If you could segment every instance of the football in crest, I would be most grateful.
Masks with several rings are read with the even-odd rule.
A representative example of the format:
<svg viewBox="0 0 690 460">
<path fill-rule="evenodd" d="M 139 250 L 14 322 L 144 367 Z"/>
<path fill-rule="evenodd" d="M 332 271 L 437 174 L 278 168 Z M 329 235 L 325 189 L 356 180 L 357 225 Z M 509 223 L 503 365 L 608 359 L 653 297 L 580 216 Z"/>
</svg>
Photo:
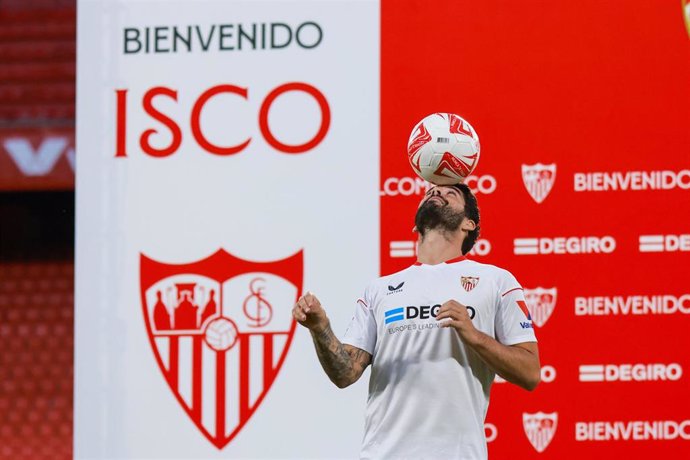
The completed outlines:
<svg viewBox="0 0 690 460">
<path fill-rule="evenodd" d="M 234 346 L 237 341 L 238 336 L 238 332 L 237 328 L 233 322 L 226 318 L 222 317 L 215 319 L 208 324 L 205 331 L 205 338 L 206 342 L 212 349 L 220 351 L 228 350 Z"/>
<path fill-rule="evenodd" d="M 478 136 L 473 127 L 465 120 L 456 114 L 448 113 L 434 113 L 421 120 L 413 129 L 409 139 L 407 148 L 409 162 L 416 173 L 428 182 L 438 185 L 450 185 L 463 182 L 477 166 L 480 153 L 480 144 Z"/>
</svg>

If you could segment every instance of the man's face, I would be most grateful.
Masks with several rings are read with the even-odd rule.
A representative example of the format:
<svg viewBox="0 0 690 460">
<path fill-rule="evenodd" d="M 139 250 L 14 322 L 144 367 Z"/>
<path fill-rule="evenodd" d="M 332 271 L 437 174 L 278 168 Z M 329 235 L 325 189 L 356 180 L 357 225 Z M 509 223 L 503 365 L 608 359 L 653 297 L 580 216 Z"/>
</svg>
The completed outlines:
<svg viewBox="0 0 690 460">
<path fill-rule="evenodd" d="M 465 201 L 462 192 L 453 186 L 435 186 L 428 190 L 424 197 L 421 201 L 415 217 L 415 225 L 417 229 L 422 236 L 429 230 L 436 229 L 444 231 L 453 232 L 459 228 L 465 217 Z"/>
</svg>

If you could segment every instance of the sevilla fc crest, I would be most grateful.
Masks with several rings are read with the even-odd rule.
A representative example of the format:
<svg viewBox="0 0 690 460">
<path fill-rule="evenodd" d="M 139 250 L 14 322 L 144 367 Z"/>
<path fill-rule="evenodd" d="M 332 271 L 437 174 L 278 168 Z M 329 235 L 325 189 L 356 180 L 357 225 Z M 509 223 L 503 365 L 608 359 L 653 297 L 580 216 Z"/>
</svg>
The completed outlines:
<svg viewBox="0 0 690 460">
<path fill-rule="evenodd" d="M 556 164 L 545 165 L 540 163 L 533 165 L 522 165 L 522 174 L 523 182 L 530 196 L 538 203 L 543 202 L 550 192 L 554 184 L 556 175 Z"/>
<path fill-rule="evenodd" d="M 557 288 L 546 289 L 545 288 L 538 287 L 534 289 L 524 289 L 525 299 L 533 321 L 538 327 L 542 327 L 547 321 L 555 308 L 557 296 Z"/>
<path fill-rule="evenodd" d="M 142 254 L 140 260 L 141 292 L 144 318 L 151 346 L 165 380 L 183 409 L 205 436 L 219 449 L 228 444 L 241 430 L 262 402 L 284 361 L 295 330 L 290 310 L 302 292 L 303 258 L 300 252 L 286 259 L 272 262 L 253 262 L 237 258 L 222 250 L 207 258 L 187 264 L 169 264 L 156 261 Z"/>
<path fill-rule="evenodd" d="M 461 276 L 461 283 L 464 289 L 468 292 L 474 289 L 478 283 L 479 281 L 479 277 L 463 276 Z"/>
<path fill-rule="evenodd" d="M 523 413 L 523 425 L 525 433 L 529 441 L 535 449 L 540 453 L 544 451 L 553 439 L 557 426 L 558 413 L 554 412 L 549 414 L 541 412 L 533 414 Z"/>
</svg>

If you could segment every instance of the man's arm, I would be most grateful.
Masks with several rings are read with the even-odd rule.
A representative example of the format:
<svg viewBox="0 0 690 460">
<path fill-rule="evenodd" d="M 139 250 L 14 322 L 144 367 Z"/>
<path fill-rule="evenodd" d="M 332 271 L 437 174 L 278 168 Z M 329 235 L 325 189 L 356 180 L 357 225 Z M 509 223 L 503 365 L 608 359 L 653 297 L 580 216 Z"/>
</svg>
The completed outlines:
<svg viewBox="0 0 690 460">
<path fill-rule="evenodd" d="M 350 385 L 359 379 L 365 369 L 371 362 L 371 356 L 368 352 L 347 344 L 342 344 L 337 338 L 333 332 L 329 324 L 323 330 L 318 332 L 314 330 L 310 330 L 314 342 L 318 358 L 324 370 L 332 382 L 340 388 L 344 388 Z"/>
<path fill-rule="evenodd" d="M 299 299 L 293 309 L 293 317 L 301 324 L 310 330 L 318 358 L 325 372 L 333 383 L 340 388 L 345 388 L 358 380 L 366 368 L 371 362 L 372 356 L 367 352 L 351 345 L 345 345 L 340 342 L 330 327 L 330 323 L 318 299 L 312 293 L 308 293 Z"/>
<path fill-rule="evenodd" d="M 494 371 L 506 380 L 530 391 L 534 390 L 540 381 L 540 365 L 538 353 L 538 347 L 536 342 L 525 342 L 510 346 L 503 345 L 493 338 L 477 330 L 477 337 L 473 343 L 467 342 Z"/>
<path fill-rule="evenodd" d="M 517 385 L 531 392 L 539 383 L 541 374 L 537 342 L 526 342 L 510 346 L 504 345 L 493 338 L 476 329 L 473 325 L 465 306 L 454 300 L 450 300 L 442 305 L 437 316 L 437 320 L 446 320 L 441 327 L 453 327 L 460 336 L 464 343 L 474 350 L 493 370 L 508 381 Z"/>
</svg>

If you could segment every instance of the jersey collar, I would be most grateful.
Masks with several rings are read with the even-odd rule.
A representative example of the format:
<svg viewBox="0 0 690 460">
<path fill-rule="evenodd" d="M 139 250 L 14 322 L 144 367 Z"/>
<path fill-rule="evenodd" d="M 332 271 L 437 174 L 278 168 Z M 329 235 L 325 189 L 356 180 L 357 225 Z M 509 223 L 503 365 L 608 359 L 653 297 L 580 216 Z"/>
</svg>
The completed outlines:
<svg viewBox="0 0 690 460">
<path fill-rule="evenodd" d="M 441 263 L 447 264 L 451 264 L 457 262 L 459 262 L 466 259 L 465 255 L 460 255 L 460 256 L 448 260 Z M 423 264 L 418 261 L 414 262 L 414 266 L 421 266 L 426 265 L 428 264 Z"/>
</svg>

